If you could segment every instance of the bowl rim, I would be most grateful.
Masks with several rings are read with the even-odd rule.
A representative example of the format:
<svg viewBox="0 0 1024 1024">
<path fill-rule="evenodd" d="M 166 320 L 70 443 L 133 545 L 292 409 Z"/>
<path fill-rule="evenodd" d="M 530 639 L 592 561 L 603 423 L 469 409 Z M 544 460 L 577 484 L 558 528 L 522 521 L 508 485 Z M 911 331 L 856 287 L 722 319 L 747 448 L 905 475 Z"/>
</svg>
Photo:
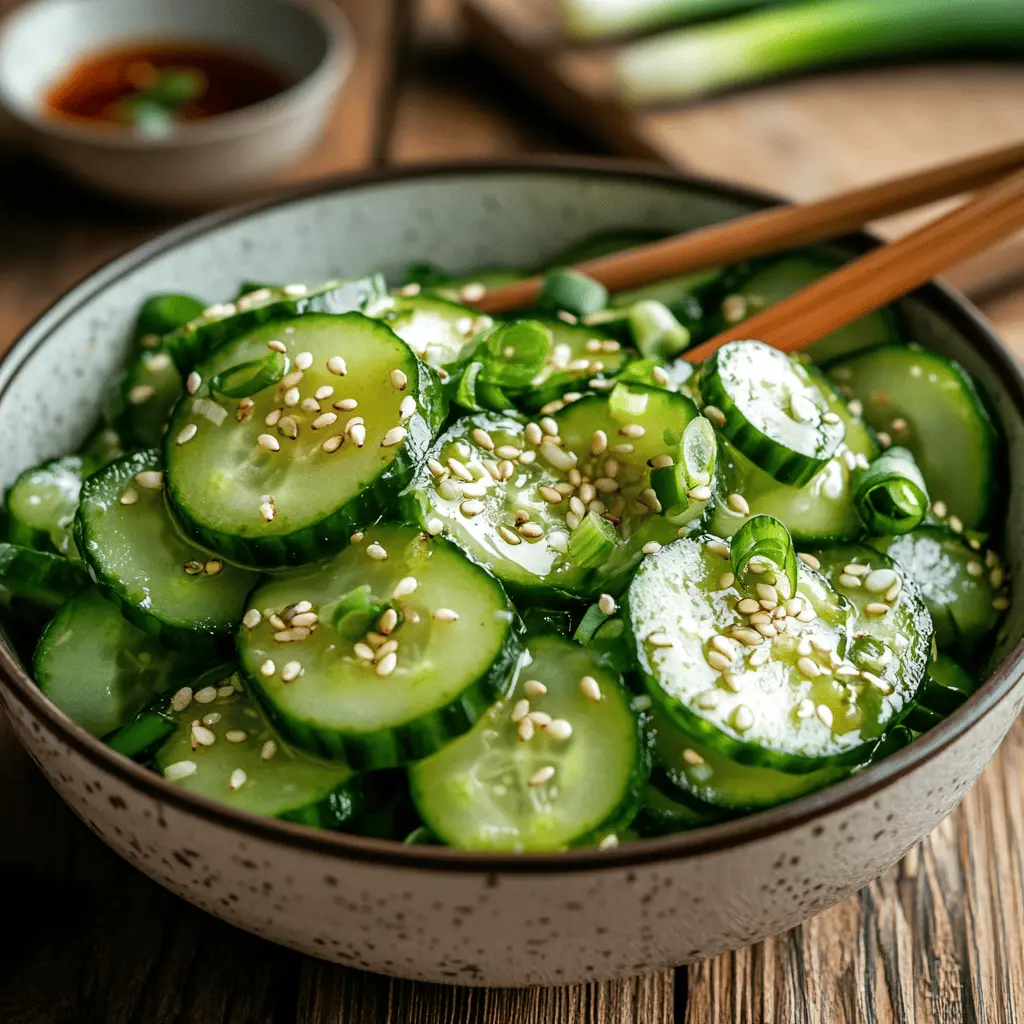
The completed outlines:
<svg viewBox="0 0 1024 1024">
<path fill-rule="evenodd" d="M 172 134 L 155 138 L 144 138 L 130 132 L 100 130 L 71 118 L 52 118 L 25 110 L 11 102 L 0 77 L 0 107 L 20 124 L 39 136 L 77 143 L 103 150 L 162 153 L 220 142 L 265 127 L 265 121 L 286 112 L 325 88 L 340 89 L 351 72 L 355 57 L 354 34 L 348 18 L 339 5 L 328 0 L 269 0 L 274 3 L 294 8 L 305 14 L 321 33 L 325 46 L 323 57 L 311 70 L 280 92 L 256 103 L 222 114 L 178 126 Z M 31 2 L 15 8 L 0 21 L 0 55 L 5 48 L 7 36 L 17 19 L 38 4 Z M 129 44 L 140 37 L 128 34 L 109 38 L 108 45 Z M 260 51 L 261 58 L 271 55 Z"/>
<path fill-rule="evenodd" d="M 1010 694 L 1020 677 L 1024 653 L 1023 637 L 963 706 L 910 745 L 857 774 L 794 801 L 716 825 L 656 838 L 642 839 L 605 850 L 587 849 L 547 853 L 502 853 L 427 846 L 406 846 L 395 841 L 316 829 L 252 814 L 175 786 L 156 773 L 118 754 L 73 722 L 46 698 L 0 638 L 0 708 L 6 699 L 17 699 L 36 722 L 98 769 L 110 773 L 140 794 L 251 837 L 331 857 L 410 869 L 496 875 L 618 870 L 670 860 L 688 859 L 743 846 L 780 834 L 863 800 L 936 757 L 989 714 Z M 71 286 L 24 329 L 0 359 L 0 366 L 37 348 L 56 324 L 73 315 L 81 304 L 149 260 L 225 224 L 299 200 L 393 182 L 506 175 L 561 175 L 691 188 L 711 196 L 765 206 L 785 202 L 777 196 L 675 170 L 627 160 L 592 157 L 530 156 L 409 165 L 331 177 L 276 192 L 268 197 L 192 219 L 112 259 Z M 968 338 L 1003 381 L 1018 413 L 1024 418 L 1024 373 L 979 311 L 946 284 L 933 281 L 913 293 Z M 882 243 L 876 236 L 856 231 L 837 240 L 849 249 L 865 251 Z M 0 389 L 0 398 L 16 384 L 19 366 Z"/>
</svg>

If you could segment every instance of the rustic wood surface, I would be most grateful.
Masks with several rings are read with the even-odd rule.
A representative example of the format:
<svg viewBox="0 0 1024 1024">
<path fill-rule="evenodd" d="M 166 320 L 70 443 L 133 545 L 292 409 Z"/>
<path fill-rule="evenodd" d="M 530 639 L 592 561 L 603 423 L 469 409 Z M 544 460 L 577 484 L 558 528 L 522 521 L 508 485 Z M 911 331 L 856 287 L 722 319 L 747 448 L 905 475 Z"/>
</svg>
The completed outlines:
<svg viewBox="0 0 1024 1024">
<path fill-rule="evenodd" d="M 0 961 L 0 1021 L 11 1024 L 376 1024 L 717 1024 L 728 1022 L 985 1022 L 1024 1020 L 1024 724 L 1018 724 L 974 791 L 943 825 L 890 872 L 855 896 L 797 929 L 745 950 L 673 972 L 608 984 L 520 992 L 458 989 L 388 980 L 311 960 L 236 931 L 173 897 L 121 862 L 79 824 L 48 788 L 0 719 L 0 902 L 10 940 Z M 431 0 L 420 14 L 414 49 L 399 56 L 400 89 L 372 86 L 345 101 L 347 123 L 369 125 L 366 144 L 346 151 L 354 167 L 383 156 L 395 162 L 528 151 L 587 149 L 586 137 L 545 116 L 539 107 L 451 39 L 450 0 Z M 42 168 L 17 150 L 0 148 L 0 306 L 0 349 L 58 293 L 107 258 L 166 226 L 167 220 L 95 199 Z M 1018 354 L 1024 357 L 1024 286 L 1023 282 L 987 296 L 983 307 Z M 380 0 L 350 1 L 355 16 L 371 11 L 361 46 L 374 68 L 386 67 L 395 23 Z"/>
</svg>

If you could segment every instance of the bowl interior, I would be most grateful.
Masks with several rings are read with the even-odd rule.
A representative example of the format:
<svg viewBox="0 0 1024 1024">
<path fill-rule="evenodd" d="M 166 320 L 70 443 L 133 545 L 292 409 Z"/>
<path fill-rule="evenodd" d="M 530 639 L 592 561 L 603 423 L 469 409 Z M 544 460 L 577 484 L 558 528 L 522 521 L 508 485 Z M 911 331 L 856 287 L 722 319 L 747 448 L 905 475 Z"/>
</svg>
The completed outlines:
<svg viewBox="0 0 1024 1024">
<path fill-rule="evenodd" d="M 666 175 L 568 167 L 561 169 L 444 169 L 395 177 L 283 200 L 255 211 L 212 216 L 111 263 L 67 294 L 36 322 L 0 366 L 0 493 L 27 466 L 76 448 L 95 421 L 126 348 L 127 335 L 139 302 L 152 292 L 190 291 L 212 302 L 233 294 L 241 280 L 314 281 L 380 269 L 394 281 L 408 262 L 427 258 L 454 272 L 482 265 L 534 265 L 570 242 L 604 229 L 636 227 L 678 231 L 748 212 L 757 202 L 710 185 L 680 182 Z M 931 286 L 900 304 L 912 338 L 962 363 L 984 388 L 1009 442 L 1007 556 L 1012 573 L 1020 573 L 1024 540 L 1024 430 L 1021 376 L 1008 354 L 987 339 L 986 330 L 966 306 Z M 1019 587 L 992 658 L 995 665 L 1024 633 L 1024 588 Z"/>
<path fill-rule="evenodd" d="M 261 55 L 298 82 L 312 74 L 326 58 L 331 42 L 312 8 L 287 0 L 74 0 L 36 0 L 11 15 L 0 38 L 0 98 L 18 117 L 35 122 L 43 116 L 46 94 L 64 72 L 82 58 L 97 51 L 138 41 L 211 44 L 241 49 Z"/>
</svg>

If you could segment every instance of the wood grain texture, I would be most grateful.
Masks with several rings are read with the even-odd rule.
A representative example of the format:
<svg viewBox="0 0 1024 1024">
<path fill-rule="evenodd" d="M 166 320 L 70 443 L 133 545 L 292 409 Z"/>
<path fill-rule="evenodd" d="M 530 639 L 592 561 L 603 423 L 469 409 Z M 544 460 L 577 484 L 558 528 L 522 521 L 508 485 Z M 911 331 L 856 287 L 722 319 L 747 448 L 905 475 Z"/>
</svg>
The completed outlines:
<svg viewBox="0 0 1024 1024">
<path fill-rule="evenodd" d="M 547 990 L 481 991 L 394 981 L 313 961 L 232 929 L 171 896 L 127 866 L 88 833 L 45 784 L 0 719 L 0 904 L 14 949 L 0 959 L 0 1020 L 5 1024 L 577 1024 L 841 1024 L 860 1022 L 915 1024 L 999 1024 L 1024 1019 L 1024 729 L 1020 722 L 965 803 L 901 864 L 861 893 L 790 933 L 704 964 L 620 983 Z M 416 50 L 406 66 L 389 157 L 400 161 L 525 150 L 582 148 L 585 142 L 479 61 L 458 48 L 451 15 L 454 0 L 430 0 L 421 10 Z M 60 290 L 104 259 L 164 227 L 166 220 L 98 201 L 21 157 L 0 155 L 0 176 L 14 185 L 0 192 L 0 348 Z M 1019 356 L 1024 357 L 1024 288 L 994 297 L 984 307 Z M 828 146 L 806 157 L 829 162 Z"/>
</svg>

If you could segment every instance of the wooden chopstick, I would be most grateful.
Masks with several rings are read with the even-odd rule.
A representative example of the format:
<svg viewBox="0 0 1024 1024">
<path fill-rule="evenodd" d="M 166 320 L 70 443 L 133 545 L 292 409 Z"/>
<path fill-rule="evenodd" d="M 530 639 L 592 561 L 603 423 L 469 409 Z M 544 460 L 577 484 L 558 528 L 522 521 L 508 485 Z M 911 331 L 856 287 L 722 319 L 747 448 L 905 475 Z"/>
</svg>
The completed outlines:
<svg viewBox="0 0 1024 1024">
<path fill-rule="evenodd" d="M 922 285 L 938 273 L 1024 226 L 1024 170 L 1019 170 L 986 189 L 964 205 L 899 240 L 883 246 L 829 274 L 762 313 L 732 327 L 684 354 L 686 361 L 698 362 L 729 341 L 756 339 L 784 351 L 795 351 Z"/>
<path fill-rule="evenodd" d="M 876 219 L 990 184 L 1008 173 L 1024 166 L 1024 144 L 1019 144 L 807 204 L 773 208 L 581 263 L 578 268 L 615 292 L 687 272 L 717 266 L 834 237 Z M 488 291 L 480 300 L 470 304 L 484 312 L 492 313 L 527 307 L 534 303 L 543 280 L 536 277 Z"/>
</svg>

